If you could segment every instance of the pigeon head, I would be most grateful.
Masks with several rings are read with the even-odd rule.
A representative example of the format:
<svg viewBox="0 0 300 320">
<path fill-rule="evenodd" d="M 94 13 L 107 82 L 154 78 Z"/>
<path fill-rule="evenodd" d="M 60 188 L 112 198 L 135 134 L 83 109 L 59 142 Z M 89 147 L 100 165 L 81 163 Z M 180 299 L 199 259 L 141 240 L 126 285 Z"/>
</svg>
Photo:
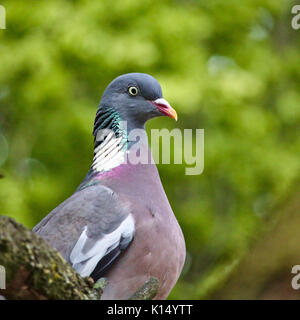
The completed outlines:
<svg viewBox="0 0 300 320">
<path fill-rule="evenodd" d="M 147 74 L 139 73 L 130 73 L 119 76 L 110 83 L 104 92 L 101 100 L 97 114 L 102 114 L 105 112 L 109 115 L 108 109 L 115 114 L 115 118 L 118 117 L 123 121 L 127 121 L 130 128 L 143 127 L 146 121 L 152 118 L 160 116 L 167 116 L 177 120 L 177 113 L 163 97 L 161 86 L 155 78 Z M 96 127 L 103 122 L 103 116 L 97 124 L 97 117 L 96 115 L 95 126 Z"/>
</svg>

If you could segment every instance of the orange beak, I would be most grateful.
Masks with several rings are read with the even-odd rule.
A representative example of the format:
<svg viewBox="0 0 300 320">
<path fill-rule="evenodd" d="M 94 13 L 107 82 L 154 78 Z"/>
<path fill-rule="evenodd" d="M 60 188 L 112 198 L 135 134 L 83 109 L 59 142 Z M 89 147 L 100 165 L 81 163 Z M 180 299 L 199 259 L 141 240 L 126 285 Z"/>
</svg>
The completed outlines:
<svg viewBox="0 0 300 320">
<path fill-rule="evenodd" d="M 161 98 L 160 98 L 150 102 L 153 103 L 161 113 L 167 116 L 176 120 L 177 122 L 177 113 L 165 99 Z"/>
</svg>

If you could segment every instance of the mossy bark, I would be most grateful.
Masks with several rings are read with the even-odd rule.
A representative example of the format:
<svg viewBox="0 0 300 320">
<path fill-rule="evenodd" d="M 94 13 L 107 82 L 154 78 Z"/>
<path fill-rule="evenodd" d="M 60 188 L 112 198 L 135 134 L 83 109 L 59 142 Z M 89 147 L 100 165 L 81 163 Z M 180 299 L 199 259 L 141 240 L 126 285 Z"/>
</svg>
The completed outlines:
<svg viewBox="0 0 300 320">
<path fill-rule="evenodd" d="M 159 282 L 157 278 L 152 277 L 147 281 L 146 281 L 144 285 L 133 294 L 129 299 L 130 300 L 152 300 L 155 296 L 158 290 L 159 284 Z"/>
<path fill-rule="evenodd" d="M 90 299 L 95 300 L 100 299 L 101 295 L 98 291 L 93 289 L 93 282 L 86 278 L 81 278 L 56 250 L 52 249 L 44 240 L 25 227 L 10 218 L 2 216 L 0 219 L 0 265 L 5 266 L 6 276 L 6 290 L 0 290 L 0 294 L 7 299 L 68 299 L 83 300 Z"/>
</svg>

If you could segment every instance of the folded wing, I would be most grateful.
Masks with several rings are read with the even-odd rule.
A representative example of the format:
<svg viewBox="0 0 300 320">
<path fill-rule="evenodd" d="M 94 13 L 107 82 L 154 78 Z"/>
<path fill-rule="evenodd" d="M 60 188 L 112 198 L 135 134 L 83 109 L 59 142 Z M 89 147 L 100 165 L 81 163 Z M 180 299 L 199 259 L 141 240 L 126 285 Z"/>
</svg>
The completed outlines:
<svg viewBox="0 0 300 320">
<path fill-rule="evenodd" d="M 57 249 L 81 276 L 91 276 L 96 280 L 105 274 L 105 273 L 116 259 L 129 245 L 133 239 L 135 230 L 135 223 L 128 207 L 112 190 L 98 183 L 78 191 L 56 208 L 35 227 L 33 231 L 40 235 L 53 247 Z"/>
</svg>

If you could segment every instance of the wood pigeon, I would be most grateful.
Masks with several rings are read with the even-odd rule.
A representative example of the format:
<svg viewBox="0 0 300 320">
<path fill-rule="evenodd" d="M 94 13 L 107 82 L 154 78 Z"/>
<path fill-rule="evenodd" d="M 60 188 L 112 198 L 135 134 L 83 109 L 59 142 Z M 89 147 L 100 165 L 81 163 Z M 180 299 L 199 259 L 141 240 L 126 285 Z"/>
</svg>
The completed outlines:
<svg viewBox="0 0 300 320">
<path fill-rule="evenodd" d="M 131 73 L 119 76 L 111 82 L 104 92 L 94 121 L 94 159 L 88 174 L 73 195 L 63 202 L 41 221 L 33 230 L 47 241 L 52 247 L 56 248 L 81 276 L 90 276 L 96 281 L 102 277 L 107 278 L 108 284 L 105 288 L 101 299 L 127 299 L 151 277 L 156 277 L 159 281 L 159 288 L 155 299 L 165 299 L 175 284 L 182 270 L 185 258 L 185 244 L 183 234 L 169 203 L 161 182 L 146 139 L 140 138 L 138 142 L 130 139 L 130 133 L 135 129 L 140 129 L 139 132 L 145 133 L 145 122 L 152 118 L 164 115 L 177 119 L 176 112 L 163 97 L 161 87 L 157 80 L 148 74 Z M 127 158 L 145 150 L 149 158 L 147 163 L 134 163 Z"/>
</svg>

